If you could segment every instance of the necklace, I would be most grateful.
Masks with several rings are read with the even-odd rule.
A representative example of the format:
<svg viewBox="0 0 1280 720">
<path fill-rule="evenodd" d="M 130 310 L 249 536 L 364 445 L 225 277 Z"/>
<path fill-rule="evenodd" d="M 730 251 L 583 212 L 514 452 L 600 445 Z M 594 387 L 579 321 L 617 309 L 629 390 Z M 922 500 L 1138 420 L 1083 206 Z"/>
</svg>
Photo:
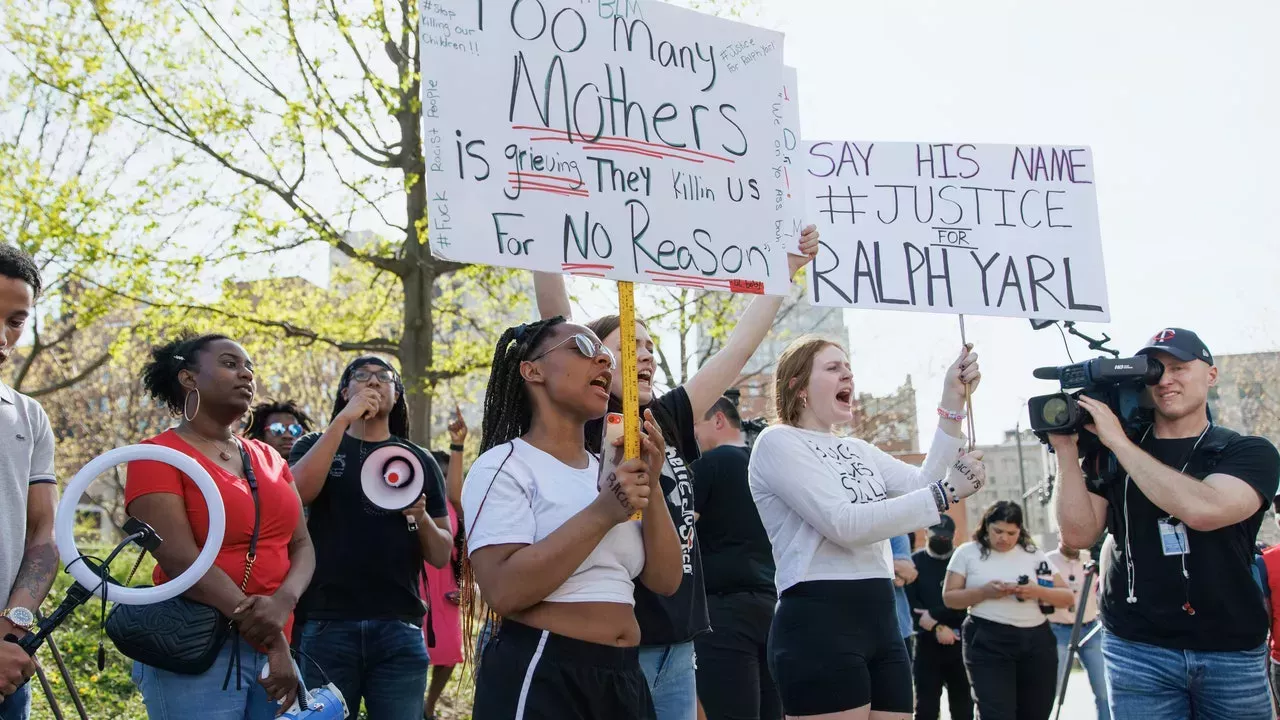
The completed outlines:
<svg viewBox="0 0 1280 720">
<path fill-rule="evenodd" d="M 228 447 L 221 446 L 216 442 L 205 437 L 191 430 L 187 430 L 183 433 L 189 435 L 201 441 L 218 452 L 220 458 L 224 461 L 230 461 L 233 457 Z M 231 438 L 229 444 L 235 444 L 234 438 Z"/>
</svg>

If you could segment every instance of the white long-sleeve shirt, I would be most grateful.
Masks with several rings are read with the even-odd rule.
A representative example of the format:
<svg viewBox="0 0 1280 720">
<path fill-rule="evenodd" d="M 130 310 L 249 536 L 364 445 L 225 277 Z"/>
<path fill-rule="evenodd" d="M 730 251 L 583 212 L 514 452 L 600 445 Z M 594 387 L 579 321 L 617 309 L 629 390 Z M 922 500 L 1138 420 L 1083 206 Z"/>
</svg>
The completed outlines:
<svg viewBox="0 0 1280 720">
<path fill-rule="evenodd" d="M 773 547 L 778 594 L 799 582 L 821 580 L 849 580 L 893 577 L 889 538 L 938 523 L 939 513 L 929 485 L 943 478 L 965 442 L 938 429 L 922 467 L 911 466 L 863 441 L 784 425 L 773 425 L 762 432 L 754 444 L 749 473 L 752 495 Z"/>
</svg>

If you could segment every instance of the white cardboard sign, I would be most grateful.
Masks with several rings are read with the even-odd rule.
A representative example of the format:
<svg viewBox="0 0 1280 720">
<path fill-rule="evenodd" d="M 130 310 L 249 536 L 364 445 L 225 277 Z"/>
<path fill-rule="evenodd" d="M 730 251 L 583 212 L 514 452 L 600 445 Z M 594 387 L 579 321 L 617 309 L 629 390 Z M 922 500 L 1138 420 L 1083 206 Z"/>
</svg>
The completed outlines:
<svg viewBox="0 0 1280 720">
<path fill-rule="evenodd" d="M 432 253 L 447 260 L 723 291 L 784 294 L 790 289 L 785 246 L 776 236 L 773 101 L 783 83 L 781 34 L 648 0 L 609 3 L 574 0 L 423 0 L 421 21 L 423 129 L 429 210 L 429 237 Z"/>
<path fill-rule="evenodd" d="M 1106 322 L 1109 316 L 1091 151 L 1081 146 L 1000 145 L 826 141 L 805 143 L 807 217 L 821 229 L 821 248 L 813 266 L 810 297 L 815 305 Z"/>
</svg>

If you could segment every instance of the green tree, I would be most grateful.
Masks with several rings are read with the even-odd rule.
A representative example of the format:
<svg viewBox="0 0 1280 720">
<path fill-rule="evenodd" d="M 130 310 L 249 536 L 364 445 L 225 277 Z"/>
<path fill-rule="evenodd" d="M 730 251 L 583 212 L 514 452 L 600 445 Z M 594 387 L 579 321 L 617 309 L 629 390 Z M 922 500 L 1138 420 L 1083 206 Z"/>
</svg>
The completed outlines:
<svg viewBox="0 0 1280 720">
<path fill-rule="evenodd" d="M 288 271 L 299 247 L 321 241 L 350 264 L 336 302 L 319 308 L 304 302 L 261 302 L 231 294 L 195 300 L 177 283 L 121 293 L 164 310 L 166 319 L 244 330 L 253 325 L 285 339 L 342 351 L 382 353 L 398 358 L 408 389 L 415 440 L 429 436 L 432 388 L 487 364 L 494 326 L 514 310 L 503 289 L 512 273 L 488 267 L 467 267 L 432 257 L 425 242 L 428 227 L 419 95 L 418 8 L 408 0 L 345 7 L 331 0 L 300 3 L 270 0 L 215 5 L 192 0 L 171 3 L 136 0 L 38 3 L 31 0 L 5 0 L 5 44 L 34 86 L 81 104 L 108 136 L 139 137 L 144 145 L 135 183 L 183 222 L 171 245 L 211 267 L 231 261 L 232 267 Z M 372 233 L 352 234 L 356 227 L 372 228 Z M 164 171 L 172 180 L 156 184 Z"/>
</svg>

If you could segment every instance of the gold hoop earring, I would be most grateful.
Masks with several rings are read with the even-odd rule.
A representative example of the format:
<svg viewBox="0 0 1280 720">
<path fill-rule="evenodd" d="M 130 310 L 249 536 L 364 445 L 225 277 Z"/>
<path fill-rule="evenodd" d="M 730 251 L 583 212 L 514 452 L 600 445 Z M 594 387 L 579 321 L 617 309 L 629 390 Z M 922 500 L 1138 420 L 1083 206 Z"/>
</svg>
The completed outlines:
<svg viewBox="0 0 1280 720">
<path fill-rule="evenodd" d="M 197 388 L 187 393 L 187 395 L 184 399 L 183 412 L 184 419 L 188 422 L 193 422 L 198 413 L 200 406 L 200 394 Z M 187 409 L 189 405 L 189 400 L 194 393 L 196 400 L 196 410 L 188 415 Z"/>
</svg>

